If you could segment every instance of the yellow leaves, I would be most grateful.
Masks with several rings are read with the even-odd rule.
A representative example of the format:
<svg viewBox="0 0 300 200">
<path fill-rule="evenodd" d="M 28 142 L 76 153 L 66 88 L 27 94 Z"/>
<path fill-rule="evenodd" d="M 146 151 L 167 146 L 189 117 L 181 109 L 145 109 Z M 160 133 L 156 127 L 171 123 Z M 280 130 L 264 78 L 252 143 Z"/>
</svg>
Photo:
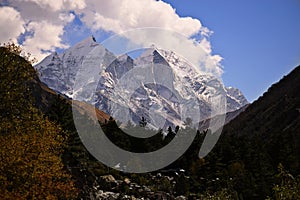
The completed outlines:
<svg viewBox="0 0 300 200">
<path fill-rule="evenodd" d="M 61 128 L 48 120 L 36 115 L 33 121 L 18 121 L 23 125 L 15 127 L 14 132 L 11 132 L 5 135 L 0 135 L 0 199 L 16 196 L 26 198 L 49 199 L 72 198 L 76 196 L 77 192 L 70 175 L 63 170 L 63 164 L 60 157 L 62 150 L 64 139 L 62 135 L 64 134 Z"/>
<path fill-rule="evenodd" d="M 60 157 L 64 147 L 64 143 L 67 135 L 60 127 L 42 116 L 42 115 L 37 109 L 33 107 L 31 91 L 29 85 L 30 81 L 34 80 L 36 72 L 30 64 L 25 55 L 25 60 L 18 56 L 23 53 L 20 48 L 13 44 L 9 44 L 6 48 L 0 47 L 0 144 L 0 199 L 64 199 L 73 198 L 78 194 L 70 175 L 63 169 L 63 164 Z"/>
</svg>

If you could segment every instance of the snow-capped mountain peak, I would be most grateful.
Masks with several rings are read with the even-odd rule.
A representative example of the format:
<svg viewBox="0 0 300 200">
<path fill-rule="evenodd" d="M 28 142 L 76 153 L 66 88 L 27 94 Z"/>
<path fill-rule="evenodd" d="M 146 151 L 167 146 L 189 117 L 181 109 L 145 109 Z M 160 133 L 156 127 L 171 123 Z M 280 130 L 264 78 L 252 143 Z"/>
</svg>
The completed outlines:
<svg viewBox="0 0 300 200">
<path fill-rule="evenodd" d="M 72 47 L 66 50 L 62 53 L 58 54 L 55 52 L 48 56 L 38 64 L 35 67 L 38 71 L 40 75 L 40 79 L 45 83 L 51 88 L 62 93 L 68 95 L 66 96 L 72 97 L 76 74 L 81 66 L 83 61 L 87 61 L 87 57 L 91 51 L 97 49 L 98 52 L 104 52 L 106 57 L 111 58 L 115 56 L 104 48 L 104 47 L 97 43 L 94 37 L 90 36 Z"/>
<path fill-rule="evenodd" d="M 174 52 L 156 48 L 155 46 L 145 50 L 140 56 L 134 59 L 125 54 L 117 57 L 95 41 L 92 36 L 82 41 L 60 54 L 54 53 L 45 58 L 42 62 L 35 66 L 39 72 L 41 80 L 51 88 L 72 97 L 74 92 L 77 93 L 83 90 L 89 91 L 91 85 L 97 85 L 95 98 L 91 99 L 91 96 L 86 96 L 82 95 L 80 100 L 86 101 L 96 105 L 100 109 L 116 118 L 121 117 L 124 123 L 128 121 L 138 123 L 142 115 L 152 126 L 161 127 L 179 125 L 183 125 L 182 112 L 180 102 L 187 104 L 192 102 L 191 107 L 200 106 L 200 111 L 201 119 L 194 119 L 199 120 L 211 117 L 211 111 L 210 106 L 212 96 L 222 93 L 225 94 L 227 101 L 227 111 L 233 111 L 242 107 L 248 102 L 239 90 L 234 88 L 225 88 L 219 79 L 209 74 L 202 74 L 193 66 Z M 74 91 L 75 78 L 79 71 L 81 75 L 78 80 L 89 79 L 82 82 L 82 85 L 77 84 Z M 129 118 L 122 118 L 125 115 L 121 113 L 123 108 L 126 104 L 129 115 Z M 95 59 L 88 57 L 92 55 L 100 55 L 101 59 Z M 165 123 L 161 124 L 162 119 L 165 119 Z M 134 88 L 133 92 L 128 88 Z M 154 110 L 156 114 L 150 113 Z M 195 111 L 189 110 L 190 113 Z"/>
</svg>

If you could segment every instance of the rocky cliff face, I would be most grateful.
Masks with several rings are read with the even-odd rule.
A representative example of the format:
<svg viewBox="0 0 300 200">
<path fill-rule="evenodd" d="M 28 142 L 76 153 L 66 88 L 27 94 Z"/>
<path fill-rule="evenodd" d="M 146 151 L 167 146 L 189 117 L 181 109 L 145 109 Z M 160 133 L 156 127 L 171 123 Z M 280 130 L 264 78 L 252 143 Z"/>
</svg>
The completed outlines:
<svg viewBox="0 0 300 200">
<path fill-rule="evenodd" d="M 248 104 L 247 100 L 239 90 L 231 87 L 224 87 L 219 79 L 211 75 L 200 73 L 186 61 L 172 52 L 160 49 L 150 48 L 137 58 L 133 59 L 127 55 L 122 55 L 117 57 L 95 41 L 92 37 L 84 40 L 73 47 L 60 54 L 54 53 L 47 57 L 40 63 L 36 67 L 40 75 L 40 79 L 44 82 L 51 88 L 70 97 L 90 103 L 124 123 L 131 122 L 138 123 L 142 116 L 149 122 L 148 125 L 156 128 L 169 126 L 182 125 L 186 117 L 193 118 L 195 122 L 211 117 L 212 113 L 212 100 L 214 96 L 222 94 L 226 99 L 227 105 L 223 112 L 230 112 L 238 109 Z M 89 95 L 92 93 L 96 95 Z"/>
</svg>

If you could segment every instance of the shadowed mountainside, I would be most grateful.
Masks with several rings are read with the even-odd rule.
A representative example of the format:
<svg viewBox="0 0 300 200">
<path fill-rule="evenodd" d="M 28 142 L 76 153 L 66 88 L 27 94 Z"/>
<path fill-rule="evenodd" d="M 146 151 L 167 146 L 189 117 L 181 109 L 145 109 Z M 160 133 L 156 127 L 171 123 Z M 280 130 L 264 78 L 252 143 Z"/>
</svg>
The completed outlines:
<svg viewBox="0 0 300 200">
<path fill-rule="evenodd" d="M 198 159 L 198 151 L 205 135 L 212 133 L 198 131 L 195 139 L 189 149 L 176 161 L 162 170 L 145 174 L 130 174 L 120 172 L 105 166 L 94 158 L 84 147 L 74 127 L 71 100 L 60 94 L 56 93 L 40 82 L 33 69 L 25 60 L 12 54 L 12 59 L 7 58 L 9 62 L 16 62 L 13 68 L 6 63 L 7 57 L 2 57 L 1 69 L 3 73 L 0 80 L 3 101 L 1 107 L 1 119 L 7 119 L 1 128 L 1 133 L 17 127 L 20 132 L 25 128 L 36 128 L 23 124 L 17 124 L 24 122 L 30 124 L 32 108 L 25 106 L 31 103 L 26 97 L 34 96 L 34 106 L 44 113 L 40 117 L 41 122 L 48 119 L 59 124 L 62 129 L 51 129 L 52 133 L 68 133 L 69 137 L 64 145 L 64 151 L 57 156 L 62 158 L 64 169 L 69 171 L 79 190 L 78 198 L 85 199 L 105 198 L 116 199 L 144 198 L 153 199 L 173 199 L 182 195 L 191 199 L 205 199 L 209 197 L 215 197 L 221 199 L 264 199 L 268 196 L 278 200 L 280 196 L 288 197 L 285 199 L 299 199 L 300 179 L 296 177 L 300 172 L 300 66 L 294 69 L 291 73 L 275 84 L 261 97 L 232 120 L 224 127 L 222 135 L 214 149 L 204 158 Z M 176 131 L 170 130 L 172 137 L 166 137 L 164 141 L 159 134 L 150 141 L 131 140 L 116 126 L 116 122 L 100 110 L 96 110 L 96 114 L 100 123 L 110 139 L 118 146 L 127 147 L 129 151 L 144 152 L 158 149 L 176 137 Z M 92 126 L 96 123 L 90 120 L 89 115 L 95 111 L 94 107 L 83 102 L 74 101 L 75 112 L 79 112 L 88 126 Z M 22 167 L 32 169 L 20 161 L 11 166 L 14 167 L 2 169 L 0 178 L 8 176 L 8 181 L 14 181 L 9 174 L 12 168 L 18 172 Z M 25 83 L 17 77 L 25 68 L 32 72 L 34 77 L 30 79 L 29 88 L 21 86 Z M 10 138 L 11 133 L 1 135 L 2 142 L 1 147 L 5 148 L 13 143 L 4 137 Z M 29 132 L 26 136 L 36 145 L 43 141 L 46 146 L 48 141 L 42 140 L 36 142 Z M 8 186 L 8 192 L 21 188 L 22 184 Z M 188 134 L 197 130 L 187 127 L 183 130 Z M 4 127 L 13 120 L 16 126 Z M 227 117 L 231 119 L 237 113 L 229 113 Z M 12 156 L 9 151 L 0 151 L 6 155 Z M 16 88 L 10 91 L 11 81 Z M 41 136 L 44 131 L 38 132 L 34 136 Z M 0 188 L 7 183 L 0 181 Z M 20 120 L 19 113 L 25 116 Z M 14 112 L 12 120 L 8 117 Z M 18 150 L 18 146 L 14 146 L 13 150 Z M 19 149 L 23 152 L 23 144 Z M 42 148 L 36 155 L 43 152 Z M 110 154 L 109 149 L 104 152 Z M 11 161 L 10 157 L 5 159 Z"/>
</svg>

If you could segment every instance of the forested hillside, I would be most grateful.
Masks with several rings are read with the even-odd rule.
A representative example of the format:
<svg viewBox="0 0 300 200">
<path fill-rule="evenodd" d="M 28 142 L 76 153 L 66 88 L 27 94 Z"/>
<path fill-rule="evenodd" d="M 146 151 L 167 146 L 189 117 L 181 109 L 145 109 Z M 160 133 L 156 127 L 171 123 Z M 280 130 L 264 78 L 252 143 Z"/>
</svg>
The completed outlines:
<svg viewBox="0 0 300 200">
<path fill-rule="evenodd" d="M 213 150 L 207 157 L 199 159 L 198 152 L 205 135 L 210 134 L 210 130 L 198 131 L 188 127 L 179 129 L 187 134 L 197 132 L 196 138 L 190 148 L 175 162 L 163 169 L 154 172 L 142 174 L 133 174 L 125 173 L 109 168 L 98 161 L 86 150 L 77 133 L 73 121 L 71 100 L 60 94 L 55 93 L 44 84 L 40 82 L 34 69 L 28 60 L 19 56 L 20 52 L 17 47 L 11 46 L 15 48 L 0 47 L 0 199 L 94 199 L 132 199 L 136 198 L 153 199 L 288 199 L 300 199 L 300 184 L 299 180 L 300 168 L 300 67 L 296 68 L 279 82 L 275 84 L 260 98 L 249 106 L 240 114 L 224 127 L 221 137 Z M 134 152 L 148 152 L 156 150 L 168 144 L 176 135 L 178 130 L 167 129 L 168 134 L 164 139 L 160 131 L 148 139 L 139 139 L 129 136 L 117 127 L 117 122 L 104 113 L 83 102 L 75 102 L 75 112 L 79 112 L 82 117 L 82 126 L 95 126 L 99 123 L 109 139 L 121 148 Z M 96 111 L 98 122 L 91 120 L 89 116 L 92 111 Z M 152 135 L 152 130 L 138 128 Z M 135 126 L 129 123 L 125 129 L 131 129 Z"/>
</svg>

